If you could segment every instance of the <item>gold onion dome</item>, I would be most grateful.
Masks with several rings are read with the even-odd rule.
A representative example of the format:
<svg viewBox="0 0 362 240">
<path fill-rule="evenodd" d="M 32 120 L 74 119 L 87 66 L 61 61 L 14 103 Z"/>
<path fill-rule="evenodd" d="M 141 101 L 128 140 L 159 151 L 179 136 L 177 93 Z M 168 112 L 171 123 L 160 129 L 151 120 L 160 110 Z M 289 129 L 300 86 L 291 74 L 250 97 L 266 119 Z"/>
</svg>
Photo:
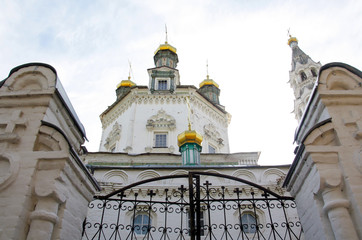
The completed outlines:
<svg viewBox="0 0 362 240">
<path fill-rule="evenodd" d="M 154 54 L 156 55 L 158 51 L 163 50 L 169 50 L 176 54 L 177 49 L 169 44 L 168 44 L 167 40 L 165 43 L 160 45 L 157 49 Z"/>
<path fill-rule="evenodd" d="M 122 87 L 132 87 L 136 85 L 133 81 L 130 80 L 130 77 L 128 77 L 128 80 L 122 80 L 117 86 L 117 88 Z"/>
<path fill-rule="evenodd" d="M 189 131 L 185 131 L 179 134 L 177 138 L 179 147 L 185 144 L 186 143 L 195 143 L 201 146 L 201 143 L 203 139 L 203 137 L 194 130 L 187 130 Z"/>
<path fill-rule="evenodd" d="M 216 82 L 211 79 L 209 79 L 209 75 L 207 75 L 207 79 L 206 79 L 199 84 L 199 88 L 200 88 L 206 85 L 213 85 L 217 88 L 219 88 L 219 86 Z"/>
<path fill-rule="evenodd" d="M 298 44 L 298 41 L 296 37 L 291 37 L 293 36 L 289 35 L 290 38 L 288 40 L 288 45 L 291 46 L 289 45 L 293 42 L 297 42 Z"/>
</svg>

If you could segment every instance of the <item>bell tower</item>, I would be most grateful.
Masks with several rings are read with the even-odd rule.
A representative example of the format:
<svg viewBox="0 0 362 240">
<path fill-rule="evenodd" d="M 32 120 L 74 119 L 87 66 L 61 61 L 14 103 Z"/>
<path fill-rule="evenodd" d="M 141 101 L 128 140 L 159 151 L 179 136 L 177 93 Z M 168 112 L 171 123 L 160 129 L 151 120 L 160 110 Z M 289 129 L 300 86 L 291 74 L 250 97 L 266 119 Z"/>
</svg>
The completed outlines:
<svg viewBox="0 0 362 240">
<path fill-rule="evenodd" d="M 299 48 L 297 38 L 293 37 L 289 35 L 288 45 L 292 48 L 292 56 L 291 69 L 289 73 L 289 81 L 290 85 L 293 89 L 294 94 L 295 98 L 294 103 L 294 112 L 296 120 L 299 122 L 303 115 L 307 104 L 309 100 L 310 95 L 317 78 L 321 64 L 320 62 L 316 63 L 306 54 Z"/>
</svg>

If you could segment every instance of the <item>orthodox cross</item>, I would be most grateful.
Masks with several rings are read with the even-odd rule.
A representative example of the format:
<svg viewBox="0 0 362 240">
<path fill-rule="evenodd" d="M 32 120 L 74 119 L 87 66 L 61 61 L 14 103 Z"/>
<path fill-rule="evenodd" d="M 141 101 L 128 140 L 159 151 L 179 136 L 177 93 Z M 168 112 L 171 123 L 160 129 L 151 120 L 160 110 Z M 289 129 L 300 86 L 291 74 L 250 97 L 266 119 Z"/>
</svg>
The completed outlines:
<svg viewBox="0 0 362 240">
<path fill-rule="evenodd" d="M 129 71 L 128 80 L 132 79 L 131 78 L 131 72 L 133 76 L 131 64 L 130 60 L 128 60 L 129 66 Z"/>
</svg>

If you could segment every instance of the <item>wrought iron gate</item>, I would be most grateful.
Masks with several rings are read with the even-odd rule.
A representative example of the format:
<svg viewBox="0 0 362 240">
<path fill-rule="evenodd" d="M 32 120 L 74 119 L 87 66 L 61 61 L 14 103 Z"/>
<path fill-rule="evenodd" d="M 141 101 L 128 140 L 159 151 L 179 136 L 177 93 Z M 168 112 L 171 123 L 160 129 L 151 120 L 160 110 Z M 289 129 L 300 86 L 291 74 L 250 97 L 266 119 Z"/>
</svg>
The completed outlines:
<svg viewBox="0 0 362 240">
<path fill-rule="evenodd" d="M 293 198 L 282 196 L 252 182 L 231 176 L 207 172 L 188 172 L 190 174 L 165 176 L 141 181 L 127 186 L 105 196 L 97 196 L 89 205 L 89 213 L 87 218 L 84 222 L 82 239 L 161 239 L 165 240 L 204 239 L 210 240 L 221 239 L 233 240 L 238 239 L 303 239 L 303 232 L 296 211 L 296 206 Z"/>
</svg>

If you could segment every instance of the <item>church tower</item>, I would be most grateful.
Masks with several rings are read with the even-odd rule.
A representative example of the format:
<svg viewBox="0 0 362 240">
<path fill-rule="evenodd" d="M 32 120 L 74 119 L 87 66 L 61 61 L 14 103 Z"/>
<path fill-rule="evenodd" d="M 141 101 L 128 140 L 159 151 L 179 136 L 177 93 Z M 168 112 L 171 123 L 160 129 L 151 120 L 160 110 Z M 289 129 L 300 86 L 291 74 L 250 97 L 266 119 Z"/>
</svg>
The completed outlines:
<svg viewBox="0 0 362 240">
<path fill-rule="evenodd" d="M 299 48 L 297 38 L 290 36 L 288 43 L 292 50 L 292 58 L 291 69 L 289 73 L 289 81 L 290 85 L 293 89 L 295 97 L 294 104 L 294 109 L 295 117 L 299 122 L 303 115 L 306 106 L 309 100 L 310 95 L 317 77 L 321 64 L 320 62 L 316 63 L 306 54 Z"/>
<path fill-rule="evenodd" d="M 101 114 L 102 130 L 102 137 L 100 145 L 100 151 L 126 153 L 133 155 L 148 153 L 153 154 L 179 154 L 179 146 L 184 155 L 205 153 L 229 153 L 228 126 L 230 122 L 231 116 L 219 102 L 219 85 L 208 77 L 200 84 L 200 88 L 190 85 L 181 85 L 179 72 L 176 68 L 179 61 L 176 48 L 169 44 L 166 39 L 165 43 L 159 45 L 154 54 L 154 67 L 147 70 L 149 77 L 149 86 L 138 85 L 130 79 L 121 81 L 116 90 L 117 100 Z M 188 128 L 190 123 L 193 130 L 203 137 L 203 142 L 178 141 L 178 134 Z M 199 164 L 199 159 L 195 157 L 191 161 L 186 164 Z"/>
<path fill-rule="evenodd" d="M 180 79 L 178 70 L 176 69 L 178 61 L 178 57 L 176 52 L 176 48 L 172 46 L 166 41 L 163 45 L 162 43 L 155 52 L 154 58 L 155 68 L 148 69 L 148 73 L 150 78 L 149 87 L 151 93 L 159 91 L 163 92 L 167 91 L 173 93 L 178 85 L 180 85 Z"/>
</svg>

